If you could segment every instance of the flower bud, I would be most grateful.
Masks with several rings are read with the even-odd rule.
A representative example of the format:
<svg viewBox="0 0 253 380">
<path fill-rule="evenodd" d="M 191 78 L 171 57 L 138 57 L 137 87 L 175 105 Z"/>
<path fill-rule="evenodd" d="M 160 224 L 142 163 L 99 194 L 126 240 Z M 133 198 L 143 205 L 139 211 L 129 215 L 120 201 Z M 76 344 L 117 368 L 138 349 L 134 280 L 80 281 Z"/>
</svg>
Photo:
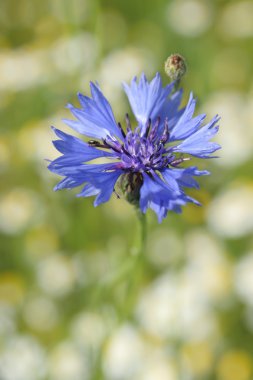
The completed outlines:
<svg viewBox="0 0 253 380">
<path fill-rule="evenodd" d="M 165 63 L 165 71 L 168 76 L 174 81 L 178 81 L 183 77 L 186 72 L 187 68 L 185 59 L 184 58 L 184 57 L 179 54 L 171 54 L 167 59 Z"/>
<path fill-rule="evenodd" d="M 137 206 L 139 205 L 140 193 L 140 189 L 143 183 L 143 179 L 142 174 L 138 173 L 126 173 L 121 176 L 117 184 L 120 192 L 122 193 L 124 198 L 131 204 Z"/>
</svg>

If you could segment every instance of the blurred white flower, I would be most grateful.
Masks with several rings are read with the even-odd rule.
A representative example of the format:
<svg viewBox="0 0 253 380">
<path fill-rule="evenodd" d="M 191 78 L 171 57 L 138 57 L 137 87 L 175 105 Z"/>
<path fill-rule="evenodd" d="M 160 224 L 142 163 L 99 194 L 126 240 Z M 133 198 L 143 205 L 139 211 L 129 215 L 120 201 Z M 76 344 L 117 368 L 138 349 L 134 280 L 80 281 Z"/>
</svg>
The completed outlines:
<svg viewBox="0 0 253 380">
<path fill-rule="evenodd" d="M 51 299 L 43 296 L 39 296 L 29 299 L 24 306 L 23 315 L 25 320 L 29 327 L 38 331 L 42 331 L 42 332 L 50 330 L 55 327 L 55 326 L 58 321 L 58 312 L 55 303 L 53 303 Z"/>
<path fill-rule="evenodd" d="M 10 51 L 12 50 L 3 50 L 0 55 L 0 91 L 4 91 L 8 90 L 12 91 L 16 91 L 28 88 L 35 85 L 38 85 L 45 82 L 47 80 L 48 74 L 45 67 L 45 51 L 39 50 L 29 52 L 21 49 Z"/>
<path fill-rule="evenodd" d="M 174 31 L 187 37 L 194 37 L 199 35 L 205 32 L 209 27 L 212 21 L 212 10 L 209 2 L 201 0 L 174 0 L 169 3 L 167 14 L 169 24 L 174 30 Z"/>
<path fill-rule="evenodd" d="M 214 198 L 208 207 L 207 212 L 207 220 L 209 225 L 215 233 L 228 238 L 238 238 L 252 233 L 253 229 L 253 187 L 245 185 L 238 185 L 224 190 Z"/>
<path fill-rule="evenodd" d="M 217 113 L 222 117 L 220 122 L 221 128 L 215 140 L 223 147 L 218 154 L 220 158 L 214 161 L 216 165 L 233 168 L 240 165 L 252 157 L 253 152 L 252 125 L 252 120 L 248 117 L 249 115 L 248 103 L 250 98 L 246 99 L 242 94 L 233 92 L 222 92 L 213 94 L 204 105 L 206 112 L 209 116 Z"/>
<path fill-rule="evenodd" d="M 235 287 L 236 291 L 243 301 L 251 306 L 253 306 L 253 274 L 252 276 L 253 270 L 253 252 L 251 252 L 241 258 L 239 261 L 236 265 L 235 268 L 235 275 L 234 279 L 235 283 Z"/>
<path fill-rule="evenodd" d="M 170 231 L 166 228 L 160 228 L 150 235 L 150 239 L 149 243 L 147 247 L 147 253 L 149 258 L 153 265 L 160 268 L 164 268 L 164 267 L 178 262 L 182 257 L 182 251 L 183 249 L 182 240 L 174 231 Z"/>
<path fill-rule="evenodd" d="M 42 219 L 44 212 L 44 205 L 42 205 L 36 193 L 35 193 L 29 189 L 21 188 L 14 188 L 7 193 L 0 196 L 0 231 L 7 234 L 15 234 L 23 231 L 32 223 L 37 222 Z"/>
<path fill-rule="evenodd" d="M 72 74 L 78 70 L 83 71 L 83 70 L 92 69 L 95 63 L 98 53 L 98 44 L 95 36 L 91 34 L 86 32 L 86 33 L 77 34 L 69 38 L 64 37 L 55 41 L 48 52 L 50 58 L 51 58 L 56 70 L 60 70 L 60 72 Z"/>
<path fill-rule="evenodd" d="M 16 91 L 25 89 L 43 84 L 48 83 L 56 78 L 61 74 L 73 74 L 78 72 L 80 74 L 85 70 L 89 70 L 94 67 L 98 52 L 98 48 L 96 38 L 92 34 L 84 32 L 74 36 L 61 38 L 52 42 L 47 48 L 41 49 L 22 49 L 10 50 L 6 49 L 1 52 L 0 57 L 0 91 Z"/>
<path fill-rule="evenodd" d="M 119 83 L 124 80 L 124 81 L 128 81 L 132 79 L 136 75 L 142 72 L 144 66 L 145 59 L 147 56 L 148 52 L 144 50 L 137 49 L 130 46 L 123 49 L 114 51 L 105 57 L 102 62 L 101 67 L 100 73 L 101 77 L 101 81 L 106 84 L 111 84 L 112 87 L 119 87 Z M 151 61 L 149 65 L 153 62 Z M 104 89 L 104 83 L 103 86 Z M 119 90 L 122 91 L 122 89 Z"/>
<path fill-rule="evenodd" d="M 245 0 L 247 1 L 230 2 L 225 5 L 220 17 L 219 24 L 219 28 L 222 36 L 226 35 L 232 37 L 245 38 L 253 36 L 253 17 L 252 19 L 253 11 L 253 4 L 251 0 Z"/>
<path fill-rule="evenodd" d="M 60 122 L 62 115 L 52 115 L 48 118 L 38 122 L 27 125 L 22 128 L 17 135 L 18 148 L 22 157 L 28 160 L 37 161 L 39 165 L 45 168 L 48 164 L 44 159 L 53 159 L 57 157 L 58 153 L 52 144 L 51 140 L 54 135 L 50 127 L 51 125 L 58 126 Z"/>
<path fill-rule="evenodd" d="M 107 97 L 113 105 L 113 109 L 117 110 L 116 116 L 126 112 L 124 99 L 125 100 L 124 92 L 119 84 L 124 81 L 128 82 L 135 76 L 144 71 L 148 74 L 148 72 L 153 70 L 153 59 L 150 51 L 138 49 L 129 46 L 123 49 L 114 51 L 108 55 L 102 60 L 100 70 L 98 74 L 98 81 Z"/>
<path fill-rule="evenodd" d="M 81 347 L 87 348 L 88 350 L 93 349 L 99 350 L 98 349 L 106 335 L 106 327 L 103 318 L 98 314 L 90 312 L 82 312 L 73 319 L 71 326 L 71 330 L 74 341 Z"/>
<path fill-rule="evenodd" d="M 170 358 L 170 354 L 161 350 L 162 349 L 153 348 L 148 351 L 139 374 L 133 380 L 177 380 L 178 376 L 175 365 L 174 360 Z"/>
<path fill-rule="evenodd" d="M 135 375 L 143 364 L 144 354 L 144 343 L 136 329 L 130 325 L 124 325 L 114 332 L 109 341 L 107 347 L 103 360 L 103 366 L 106 377 L 111 380 L 118 380 L 133 379 Z"/>
<path fill-rule="evenodd" d="M 47 293 L 53 296 L 62 296 L 70 292 L 74 284 L 75 280 L 75 273 L 73 265 L 69 258 L 60 254 L 55 254 L 44 259 L 40 261 L 37 270 L 37 274 L 38 282 L 41 288 Z"/>
<path fill-rule="evenodd" d="M 175 279 L 173 279 L 168 275 L 159 278 L 144 291 L 137 306 L 137 317 L 145 329 L 150 333 L 165 339 L 169 336 L 179 333 L 175 330 L 177 323 L 177 313 L 176 288 Z"/>
<path fill-rule="evenodd" d="M 188 259 L 188 263 L 183 271 L 189 276 L 189 280 L 196 284 L 199 288 L 199 292 L 207 301 L 212 303 L 212 301 L 218 300 L 230 293 L 232 282 L 232 268 L 229 262 L 224 255 L 224 248 L 221 242 L 216 239 L 206 231 L 201 229 L 196 229 L 186 235 L 185 240 L 185 248 Z"/>
<path fill-rule="evenodd" d="M 87 361 L 87 358 L 84 353 L 77 348 L 72 342 L 68 341 L 64 341 L 57 345 L 52 351 L 49 356 L 49 378 L 52 380 L 86 380 L 90 379 L 89 372 L 89 365 Z"/>
<path fill-rule="evenodd" d="M 169 273 L 162 275 L 147 288 L 143 292 L 138 303 L 136 312 L 138 319 L 146 331 L 151 334 L 162 339 L 170 338 L 177 339 L 203 339 L 213 334 L 216 329 L 216 325 L 205 295 L 200 288 L 198 283 L 194 281 L 194 277 L 186 271 L 176 276 Z M 199 327 L 196 332 L 196 325 Z"/>
<path fill-rule="evenodd" d="M 35 339 L 29 336 L 12 336 L 7 342 L 4 350 L 0 349 L 0 378 L 4 380 L 35 380 L 43 379 L 47 371 L 45 356 L 43 349 Z"/>
<path fill-rule="evenodd" d="M 0 338 L 3 339 L 5 338 L 9 339 L 11 335 L 15 332 L 16 328 L 15 319 L 15 313 L 13 308 L 9 305 L 2 303 L 0 303 Z"/>
</svg>

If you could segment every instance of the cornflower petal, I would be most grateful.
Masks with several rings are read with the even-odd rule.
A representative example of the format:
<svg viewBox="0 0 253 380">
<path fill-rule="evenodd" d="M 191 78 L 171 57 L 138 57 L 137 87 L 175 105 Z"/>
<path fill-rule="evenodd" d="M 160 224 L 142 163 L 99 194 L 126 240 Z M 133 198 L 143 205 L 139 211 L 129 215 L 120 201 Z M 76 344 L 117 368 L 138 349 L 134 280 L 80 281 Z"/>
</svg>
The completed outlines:
<svg viewBox="0 0 253 380">
<path fill-rule="evenodd" d="M 91 195 L 97 195 L 97 196 L 94 202 L 95 207 L 102 203 L 104 203 L 108 201 L 113 193 L 115 184 L 119 177 L 122 173 L 122 171 L 117 171 L 102 173 L 92 173 L 88 176 L 86 176 L 86 181 L 90 182 L 88 185 L 84 186 L 83 190 L 77 195 L 85 197 Z"/>
<path fill-rule="evenodd" d="M 165 120 L 165 119 L 169 117 L 169 126 L 170 132 L 172 129 L 178 121 L 185 109 L 186 108 L 179 109 L 182 99 L 183 91 L 184 90 L 180 89 L 167 98 L 162 107 L 159 113 L 159 115 L 161 119 L 161 126 L 162 126 Z"/>
<path fill-rule="evenodd" d="M 145 173 L 143 175 L 144 181 L 140 191 L 140 207 L 143 213 L 146 213 L 147 209 L 150 208 L 157 213 L 159 223 L 167 214 L 168 210 L 170 210 L 172 206 L 172 202 L 176 200 L 180 196 L 180 192 L 176 192 L 171 188 L 164 183 L 156 174 L 152 178 Z"/>
<path fill-rule="evenodd" d="M 172 179 L 177 182 L 180 187 L 196 188 L 200 188 L 198 183 L 193 176 L 198 176 L 207 175 L 211 174 L 209 172 L 205 170 L 201 171 L 196 168 L 198 167 L 189 167 L 184 169 L 176 168 L 171 169 L 169 168 L 165 169 L 162 173 L 163 178 L 164 178 L 167 183 L 170 183 Z"/>
<path fill-rule="evenodd" d="M 72 166 L 62 166 L 52 165 L 53 163 L 53 162 L 49 164 L 48 169 L 53 172 L 59 175 L 65 176 L 69 176 L 73 178 L 82 178 L 84 179 L 91 174 L 92 176 L 95 172 L 99 174 L 108 171 L 117 169 L 117 165 L 116 163 L 94 164 L 74 164 L 74 162 Z"/>
<path fill-rule="evenodd" d="M 54 140 L 53 143 L 57 150 L 64 154 L 63 155 L 51 162 L 49 169 L 53 167 L 66 166 L 72 165 L 75 163 L 80 163 L 89 161 L 93 160 L 97 158 L 106 157 L 115 157 L 115 153 L 97 149 L 93 147 L 76 137 L 65 133 L 55 128 L 53 128 L 57 136 L 61 138 L 60 140 Z"/>
<path fill-rule="evenodd" d="M 111 107 L 109 103 L 102 93 L 98 86 L 91 82 L 90 86 L 92 98 L 87 97 L 79 93 L 78 96 L 82 109 L 76 108 L 70 104 L 67 105 L 67 108 L 69 108 L 78 121 L 74 120 L 63 119 L 64 122 L 76 131 L 89 137 L 102 139 L 108 136 L 116 136 L 120 139 L 123 138 L 122 134 L 116 123 Z"/>
<path fill-rule="evenodd" d="M 146 130 L 148 121 L 150 118 L 153 122 L 157 117 L 166 99 L 174 87 L 174 83 L 169 84 L 164 88 L 162 88 L 161 78 L 159 73 L 157 73 L 153 80 L 149 83 L 144 73 L 141 76 L 139 83 L 138 84 L 136 76 L 132 81 L 130 86 L 124 83 L 123 87 L 126 93 L 133 112 L 139 124 L 140 128 L 140 135 L 143 136 Z"/>
<path fill-rule="evenodd" d="M 216 143 L 208 141 L 213 138 L 218 131 L 219 127 L 214 125 L 218 122 L 219 118 L 218 116 L 215 116 L 208 124 L 202 127 L 192 134 L 181 143 L 173 149 L 174 152 L 187 153 L 193 156 L 204 158 L 209 158 L 212 153 L 219 149 L 220 149 L 220 145 Z"/>
<path fill-rule="evenodd" d="M 197 117 L 193 118 L 192 119 L 193 116 L 196 104 L 196 100 L 193 98 L 193 94 L 191 92 L 190 97 L 188 103 L 183 112 L 177 123 L 175 125 L 171 130 L 170 135 L 170 141 L 180 140 L 185 139 L 192 134 L 198 130 L 206 115 L 204 114 L 198 115 Z"/>
</svg>

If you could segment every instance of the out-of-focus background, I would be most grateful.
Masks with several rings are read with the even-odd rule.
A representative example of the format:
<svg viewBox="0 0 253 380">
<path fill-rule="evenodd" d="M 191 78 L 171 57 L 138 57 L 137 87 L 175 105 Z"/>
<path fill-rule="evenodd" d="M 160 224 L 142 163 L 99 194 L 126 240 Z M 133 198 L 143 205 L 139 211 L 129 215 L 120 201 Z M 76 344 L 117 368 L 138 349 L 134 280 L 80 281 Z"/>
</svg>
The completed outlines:
<svg viewBox="0 0 253 380">
<path fill-rule="evenodd" d="M 0 380 L 7 380 L 251 380 L 253 376 L 253 181 L 252 175 L 253 143 L 253 2 L 249 0 L 236 1 L 180 0 L 44 0 L 0 0 L 0 114 L 1 120 L 0 151 L 0 269 Z M 126 301 L 128 277 L 102 289 L 97 284 L 119 270 L 130 255 L 136 240 L 137 221 L 133 209 L 123 200 L 112 199 L 109 203 L 93 209 L 92 200 L 75 198 L 75 191 L 54 193 L 52 189 L 58 178 L 47 171 L 45 158 L 54 158 L 58 155 L 50 143 L 53 138 L 50 124 L 63 129 L 62 117 L 70 116 L 64 107 L 69 102 L 76 104 L 76 92 L 89 93 L 89 80 L 97 80 L 112 105 L 118 120 L 122 122 L 129 107 L 123 94 L 121 83 L 144 71 L 150 79 L 158 71 L 162 72 L 165 58 L 174 51 L 183 54 L 188 62 L 188 73 L 182 84 L 185 89 L 184 103 L 191 89 L 198 98 L 198 112 L 206 112 L 209 119 L 218 112 L 222 117 L 222 127 L 217 140 L 223 147 L 218 160 L 208 160 L 200 164 L 212 172 L 210 177 L 201 179 L 201 190 L 193 194 L 203 203 L 202 209 L 191 205 L 185 207 L 182 215 L 169 214 L 166 220 L 159 226 L 153 213 L 148 214 L 149 231 L 144 274 L 136 289 L 131 290 L 135 301 Z M 169 80 L 163 75 L 164 83 Z"/>
</svg>

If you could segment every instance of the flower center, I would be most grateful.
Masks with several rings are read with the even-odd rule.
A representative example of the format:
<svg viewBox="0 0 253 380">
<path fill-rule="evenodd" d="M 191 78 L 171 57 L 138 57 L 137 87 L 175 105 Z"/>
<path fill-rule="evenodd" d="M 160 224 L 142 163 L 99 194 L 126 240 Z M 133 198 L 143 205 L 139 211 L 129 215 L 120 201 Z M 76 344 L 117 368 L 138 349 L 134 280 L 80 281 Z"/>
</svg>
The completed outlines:
<svg viewBox="0 0 253 380">
<path fill-rule="evenodd" d="M 156 144 L 152 141 L 145 137 L 141 137 L 138 132 L 128 132 L 126 136 L 125 142 L 123 148 L 123 152 L 122 159 L 126 166 L 136 171 L 144 171 L 153 168 L 157 168 L 164 165 L 165 157 L 162 156 L 165 152 L 164 144 L 157 142 Z"/>
<path fill-rule="evenodd" d="M 166 150 L 165 145 L 168 141 L 169 136 L 167 120 L 165 122 L 163 132 L 158 132 L 160 121 L 159 117 L 152 127 L 150 119 L 148 123 L 147 123 L 145 135 L 141 137 L 138 126 L 135 131 L 130 130 L 129 120 L 127 120 L 128 126 L 124 144 L 122 147 L 123 153 L 121 158 L 125 168 L 130 169 L 135 172 L 140 172 L 160 169 L 168 165 L 170 160 L 170 156 Z"/>
<path fill-rule="evenodd" d="M 101 142 L 92 140 L 88 141 L 90 146 L 113 150 L 118 155 L 118 159 L 120 159 L 119 167 L 133 173 L 137 173 L 148 172 L 154 170 L 161 170 L 169 165 L 175 167 L 184 161 L 188 160 L 188 158 L 176 158 L 176 157 L 172 150 L 165 146 L 169 141 L 168 119 L 165 119 L 163 129 L 159 128 L 160 124 L 160 118 L 158 117 L 156 121 L 151 126 L 151 120 L 148 121 L 144 134 L 140 132 L 140 127 L 137 127 L 133 132 L 128 115 L 126 115 L 127 133 L 124 132 L 120 123 L 118 125 L 124 137 L 124 142 L 123 144 L 114 138 L 109 136 Z"/>
</svg>

